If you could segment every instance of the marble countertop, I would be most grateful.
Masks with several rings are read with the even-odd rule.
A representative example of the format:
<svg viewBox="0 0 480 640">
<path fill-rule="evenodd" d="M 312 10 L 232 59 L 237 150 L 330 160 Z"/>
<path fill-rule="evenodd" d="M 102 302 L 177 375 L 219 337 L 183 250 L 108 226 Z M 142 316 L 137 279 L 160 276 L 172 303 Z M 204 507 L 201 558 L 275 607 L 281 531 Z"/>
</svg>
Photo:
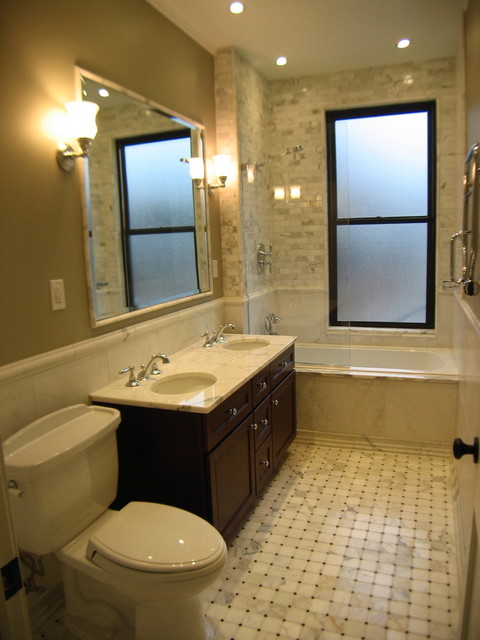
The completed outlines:
<svg viewBox="0 0 480 640">
<path fill-rule="evenodd" d="M 271 335 L 230 334 L 226 342 L 209 348 L 203 348 L 203 340 L 170 356 L 170 363 L 158 363 L 162 373 L 136 387 L 126 387 L 126 376 L 119 376 L 118 380 L 90 394 L 91 401 L 148 407 L 199 413 L 208 413 L 276 358 L 285 349 L 292 345 L 296 338 L 291 336 Z M 217 381 L 204 389 L 186 393 L 158 393 L 154 389 L 161 381 L 178 379 L 188 373 L 212 375 Z M 227 347 L 238 341 L 246 341 L 254 339 L 264 340 L 268 343 L 257 348 L 237 351 L 231 350 Z"/>
</svg>

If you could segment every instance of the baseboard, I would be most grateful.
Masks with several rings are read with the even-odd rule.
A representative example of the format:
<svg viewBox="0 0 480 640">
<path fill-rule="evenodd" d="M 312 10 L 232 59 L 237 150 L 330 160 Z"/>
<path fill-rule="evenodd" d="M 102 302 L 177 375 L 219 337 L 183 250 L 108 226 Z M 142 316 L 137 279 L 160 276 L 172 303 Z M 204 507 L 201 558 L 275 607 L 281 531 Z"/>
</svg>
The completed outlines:
<svg viewBox="0 0 480 640">
<path fill-rule="evenodd" d="M 440 457 L 447 457 L 451 456 L 451 445 L 446 443 L 423 441 L 406 441 L 379 437 L 377 436 L 364 436 L 349 434 L 340 434 L 316 431 L 305 429 L 298 429 L 297 432 L 296 442 L 306 444 L 313 444 L 321 446 L 371 450 L 390 452 L 411 454 Z"/>
</svg>

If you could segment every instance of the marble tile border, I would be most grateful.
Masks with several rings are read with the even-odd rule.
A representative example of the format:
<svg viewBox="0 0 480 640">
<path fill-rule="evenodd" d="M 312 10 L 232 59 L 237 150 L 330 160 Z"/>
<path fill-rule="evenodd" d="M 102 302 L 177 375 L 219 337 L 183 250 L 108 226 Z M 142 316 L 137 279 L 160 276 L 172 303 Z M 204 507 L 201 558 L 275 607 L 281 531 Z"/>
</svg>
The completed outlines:
<svg viewBox="0 0 480 640">
<path fill-rule="evenodd" d="M 449 457 L 451 454 L 451 445 L 444 443 L 425 441 L 414 442 L 374 436 L 347 434 L 341 434 L 315 431 L 306 429 L 298 429 L 297 432 L 296 442 L 302 444 L 309 444 L 330 447 L 351 448 L 357 450 L 370 450 L 378 452 L 401 453 L 407 454 L 424 455 L 430 457 Z"/>
</svg>

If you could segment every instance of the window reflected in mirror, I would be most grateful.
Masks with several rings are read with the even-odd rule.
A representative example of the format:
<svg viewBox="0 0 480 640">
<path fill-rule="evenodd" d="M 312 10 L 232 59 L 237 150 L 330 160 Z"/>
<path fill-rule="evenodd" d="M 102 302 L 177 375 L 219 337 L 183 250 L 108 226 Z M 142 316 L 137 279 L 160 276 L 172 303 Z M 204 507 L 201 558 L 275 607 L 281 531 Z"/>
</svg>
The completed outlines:
<svg viewBox="0 0 480 640">
<path fill-rule="evenodd" d="M 88 234 L 87 269 L 90 281 L 92 315 L 95 326 L 105 320 L 122 319 L 124 314 L 144 311 L 210 292 L 205 190 L 196 187 L 189 174 L 189 157 L 204 157 L 204 131 L 202 126 L 167 110 L 121 87 L 79 69 L 79 79 L 83 99 L 96 102 L 100 108 L 97 117 L 98 132 L 85 163 L 85 204 Z M 109 96 L 101 97 L 100 90 L 106 90 Z"/>
</svg>

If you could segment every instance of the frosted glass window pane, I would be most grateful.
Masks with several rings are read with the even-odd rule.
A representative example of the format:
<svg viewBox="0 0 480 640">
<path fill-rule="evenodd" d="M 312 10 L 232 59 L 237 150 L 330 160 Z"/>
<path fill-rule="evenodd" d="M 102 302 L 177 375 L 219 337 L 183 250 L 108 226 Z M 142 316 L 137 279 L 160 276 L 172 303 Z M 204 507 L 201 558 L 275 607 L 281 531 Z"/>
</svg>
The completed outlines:
<svg viewBox="0 0 480 640">
<path fill-rule="evenodd" d="M 424 112 L 415 113 L 356 118 L 335 121 L 336 146 L 337 210 L 338 218 L 388 216 L 428 216 L 428 114 Z"/>
<path fill-rule="evenodd" d="M 356 322 L 424 323 L 426 318 L 427 224 L 344 225 L 337 228 L 338 310 L 338 320 Z"/>
<path fill-rule="evenodd" d="M 129 236 L 131 280 L 133 284 L 132 303 L 133 308 L 141 308 L 169 300 L 191 295 L 199 292 L 196 267 L 196 255 L 194 243 L 194 233 L 175 233 Z"/>
<path fill-rule="evenodd" d="M 189 175 L 189 165 L 180 161 L 180 158 L 190 157 L 190 137 L 170 140 L 164 140 L 124 146 L 130 228 L 134 229 L 176 226 L 194 226 L 194 214 L 192 181 Z"/>
</svg>

